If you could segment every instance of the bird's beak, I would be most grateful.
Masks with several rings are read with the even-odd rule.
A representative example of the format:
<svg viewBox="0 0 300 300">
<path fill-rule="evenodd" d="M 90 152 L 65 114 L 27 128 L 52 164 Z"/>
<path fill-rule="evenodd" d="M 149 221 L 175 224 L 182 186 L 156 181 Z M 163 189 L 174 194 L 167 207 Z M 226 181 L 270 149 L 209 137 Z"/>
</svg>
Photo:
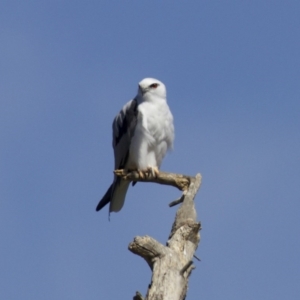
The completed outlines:
<svg viewBox="0 0 300 300">
<path fill-rule="evenodd" d="M 148 88 L 144 88 L 139 85 L 139 91 L 143 96 L 148 90 Z"/>
</svg>

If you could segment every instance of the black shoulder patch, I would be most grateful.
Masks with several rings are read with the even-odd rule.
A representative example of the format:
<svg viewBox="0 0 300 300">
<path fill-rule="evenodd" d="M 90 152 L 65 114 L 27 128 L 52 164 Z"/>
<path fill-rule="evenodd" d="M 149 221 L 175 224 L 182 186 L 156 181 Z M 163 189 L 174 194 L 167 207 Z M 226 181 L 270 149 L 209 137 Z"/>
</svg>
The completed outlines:
<svg viewBox="0 0 300 300">
<path fill-rule="evenodd" d="M 136 99 L 133 99 L 129 107 L 124 111 L 122 110 L 120 111 L 121 123 L 118 129 L 119 129 L 118 135 L 115 139 L 115 145 L 117 145 L 122 137 L 124 135 L 130 130 L 135 127 L 136 123 L 137 111 L 137 103 Z"/>
</svg>

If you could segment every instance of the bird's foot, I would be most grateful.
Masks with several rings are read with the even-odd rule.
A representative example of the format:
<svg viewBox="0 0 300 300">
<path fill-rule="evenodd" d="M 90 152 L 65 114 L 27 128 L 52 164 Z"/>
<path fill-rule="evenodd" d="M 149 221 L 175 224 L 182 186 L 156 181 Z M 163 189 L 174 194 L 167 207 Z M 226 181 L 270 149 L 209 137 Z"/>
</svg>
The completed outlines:
<svg viewBox="0 0 300 300">
<path fill-rule="evenodd" d="M 143 170 L 137 170 L 137 172 L 140 178 L 145 179 L 146 175 L 146 172 Z"/>
<path fill-rule="evenodd" d="M 132 169 L 124 170 L 122 175 L 128 173 L 132 172 L 136 172 L 139 177 L 139 178 L 143 179 L 150 178 L 157 178 L 159 174 L 159 169 L 155 166 L 150 166 L 145 169 Z M 119 174 L 116 169 L 115 173 L 116 175 L 120 175 Z"/>
<path fill-rule="evenodd" d="M 157 178 L 159 174 L 159 170 L 156 166 L 152 167 L 154 166 L 150 166 L 147 168 L 148 176 L 153 178 Z"/>
<path fill-rule="evenodd" d="M 158 176 L 159 172 L 158 168 L 156 167 L 150 166 L 146 169 L 140 170 L 141 169 L 136 170 L 136 171 L 141 179 L 150 178 L 156 178 Z"/>
<path fill-rule="evenodd" d="M 115 175 L 120 176 L 124 176 L 129 172 L 125 169 L 117 169 L 113 171 Z"/>
</svg>

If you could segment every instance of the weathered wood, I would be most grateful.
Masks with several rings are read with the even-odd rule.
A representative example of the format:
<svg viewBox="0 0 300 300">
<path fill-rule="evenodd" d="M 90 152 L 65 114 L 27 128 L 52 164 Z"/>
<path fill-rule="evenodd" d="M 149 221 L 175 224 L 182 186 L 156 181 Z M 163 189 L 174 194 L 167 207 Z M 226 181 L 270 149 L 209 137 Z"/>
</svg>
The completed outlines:
<svg viewBox="0 0 300 300">
<path fill-rule="evenodd" d="M 129 250 L 145 259 L 153 272 L 152 277 L 145 300 L 184 300 L 186 296 L 188 285 L 188 279 L 194 267 L 192 259 L 200 241 L 200 236 L 199 232 L 201 228 L 200 222 L 197 222 L 197 216 L 194 204 L 194 198 L 201 184 L 201 175 L 197 173 L 196 177 L 184 176 L 185 175 L 166 173 L 160 172 L 156 178 L 149 176 L 149 178 L 141 178 L 137 172 L 133 172 L 127 173 L 122 170 L 116 170 L 115 174 L 122 177 L 127 180 L 150 182 L 155 182 L 175 186 L 183 191 L 183 196 L 176 202 L 183 202 L 176 214 L 167 245 L 163 245 L 151 237 L 147 236 L 141 237 L 135 237 L 133 241 L 129 245 Z M 135 299 L 142 299 L 140 294 L 136 294 Z"/>
<path fill-rule="evenodd" d="M 175 220 L 173 224 L 170 237 L 171 237 L 178 228 L 182 226 L 182 224 L 189 223 L 195 223 L 197 218 L 197 215 L 194 204 L 194 199 L 198 190 L 199 189 L 201 184 L 202 178 L 200 174 L 197 174 L 196 177 L 192 180 L 188 190 L 183 192 L 184 199 L 182 204 L 177 211 Z M 200 229 L 200 224 L 199 227 Z"/>
<path fill-rule="evenodd" d="M 144 258 L 149 265 L 152 271 L 153 267 L 153 264 L 155 261 L 157 257 L 159 257 L 163 256 L 167 254 L 165 249 L 166 247 L 151 237 L 147 236 L 141 237 L 138 236 L 133 239 L 135 240 L 129 244 L 128 248 L 131 252 L 140 256 Z"/>
<path fill-rule="evenodd" d="M 126 180 L 130 181 L 151 182 L 157 183 L 165 185 L 170 185 L 176 187 L 180 190 L 183 191 L 188 189 L 190 184 L 191 179 L 192 177 L 180 174 L 160 172 L 159 173 L 156 177 L 153 177 L 150 172 L 142 173 L 146 176 L 142 177 L 141 177 L 138 172 L 134 171 L 129 172 L 123 169 L 119 170 L 114 170 L 115 175 L 119 176 Z"/>
</svg>

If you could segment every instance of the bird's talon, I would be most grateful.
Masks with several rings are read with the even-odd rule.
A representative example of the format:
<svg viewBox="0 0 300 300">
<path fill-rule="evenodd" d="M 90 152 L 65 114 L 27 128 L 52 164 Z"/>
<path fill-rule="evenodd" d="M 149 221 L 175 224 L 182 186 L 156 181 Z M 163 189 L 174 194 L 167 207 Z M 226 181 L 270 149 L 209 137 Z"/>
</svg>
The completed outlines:
<svg viewBox="0 0 300 300">
<path fill-rule="evenodd" d="M 149 177 L 156 178 L 158 177 L 159 171 L 157 167 L 148 167 L 147 169 L 148 175 Z"/>
<path fill-rule="evenodd" d="M 144 175 L 143 171 L 139 170 L 138 173 L 140 178 L 145 179 L 145 173 Z"/>
</svg>

